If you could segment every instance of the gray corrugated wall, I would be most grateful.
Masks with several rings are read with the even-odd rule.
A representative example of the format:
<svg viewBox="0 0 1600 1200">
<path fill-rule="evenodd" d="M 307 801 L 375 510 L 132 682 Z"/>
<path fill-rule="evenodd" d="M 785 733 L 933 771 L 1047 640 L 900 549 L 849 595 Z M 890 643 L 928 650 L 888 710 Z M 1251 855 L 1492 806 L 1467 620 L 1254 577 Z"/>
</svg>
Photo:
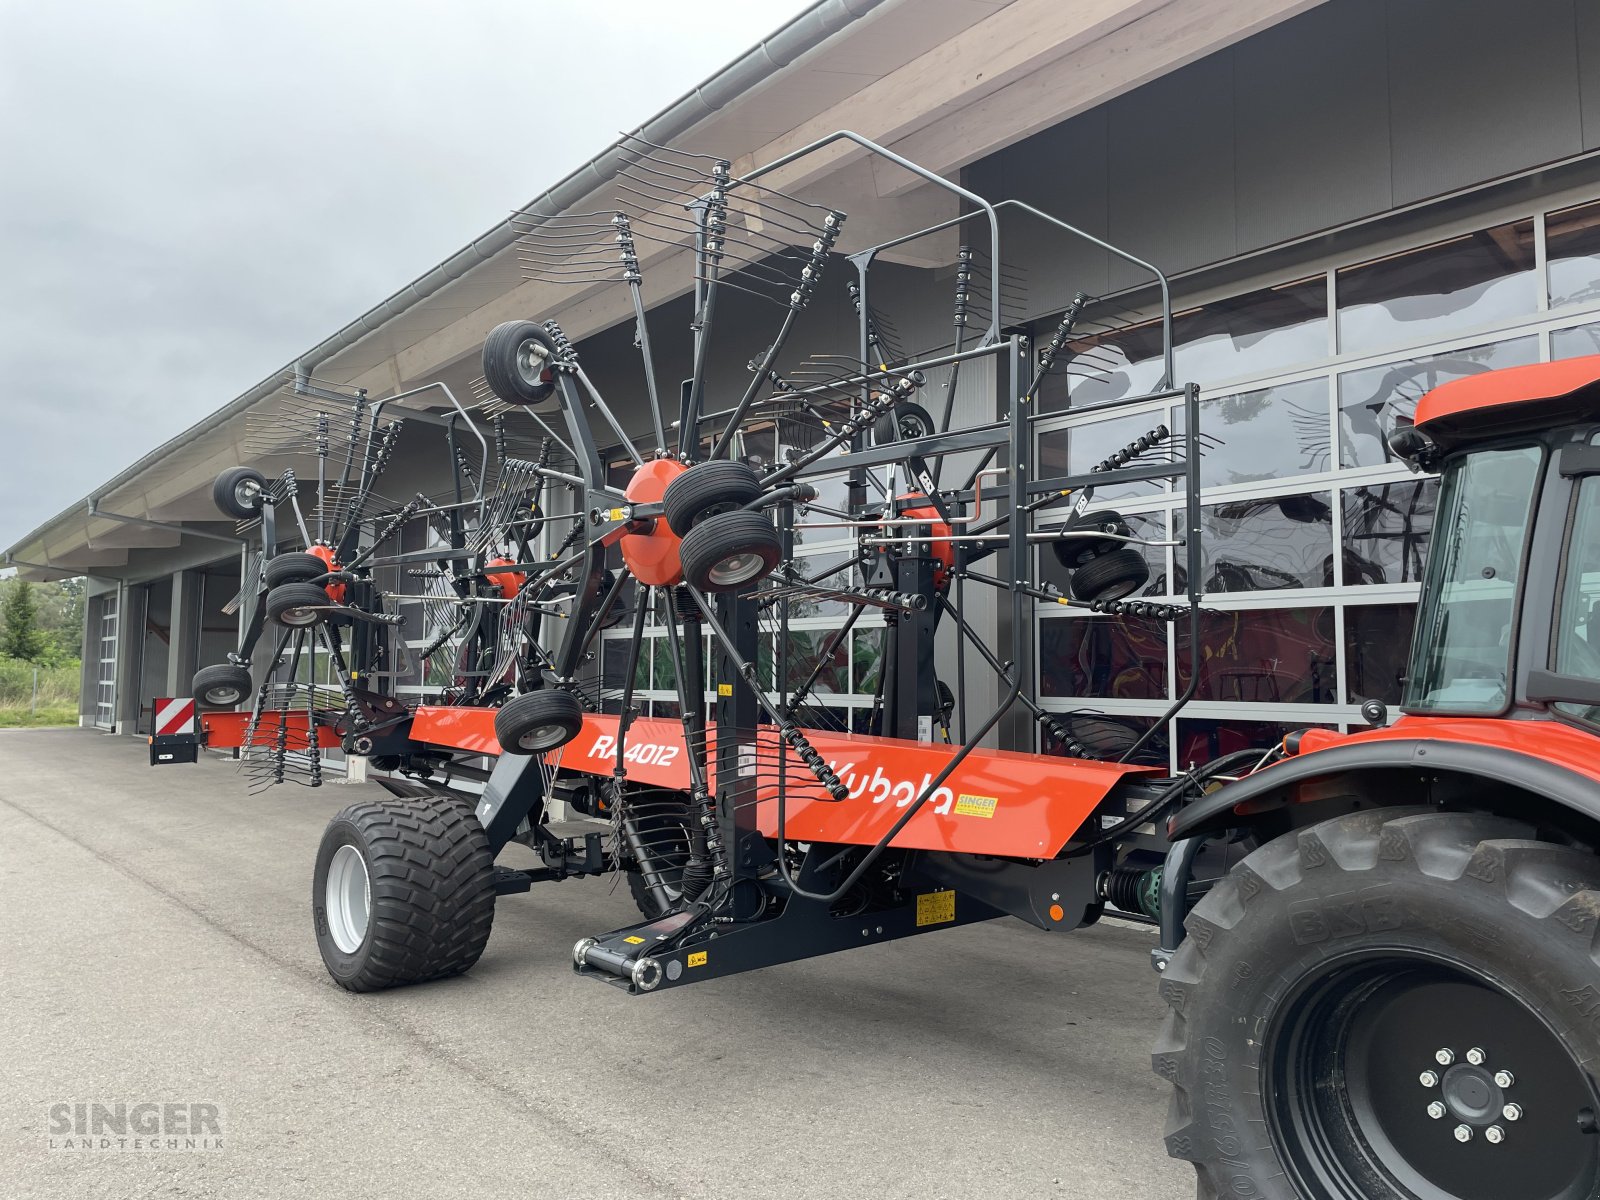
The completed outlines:
<svg viewBox="0 0 1600 1200">
<path fill-rule="evenodd" d="M 1334 0 L 969 167 L 966 180 L 980 193 L 1026 199 L 1177 273 L 1600 147 L 1600 4 L 1593 0 Z M 1074 290 L 1118 289 L 1141 281 L 1132 269 L 1084 246 L 1047 239 L 1030 257 L 1052 262 L 1051 272 L 1034 272 L 1029 307 L 1037 313 L 1063 306 Z"/>
</svg>

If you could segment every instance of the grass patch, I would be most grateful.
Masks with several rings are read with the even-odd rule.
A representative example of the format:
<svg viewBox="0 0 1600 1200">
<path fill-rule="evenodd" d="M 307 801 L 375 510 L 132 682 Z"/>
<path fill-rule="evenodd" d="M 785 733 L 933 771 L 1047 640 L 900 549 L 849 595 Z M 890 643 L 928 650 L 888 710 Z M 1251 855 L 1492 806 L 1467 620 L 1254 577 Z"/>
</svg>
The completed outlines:
<svg viewBox="0 0 1600 1200">
<path fill-rule="evenodd" d="M 78 722 L 78 712 L 76 706 L 55 705 L 47 706 L 42 703 L 36 713 L 30 713 L 28 704 L 0 706 L 0 729 L 13 728 L 29 728 L 63 726 L 76 726 Z"/>
</svg>

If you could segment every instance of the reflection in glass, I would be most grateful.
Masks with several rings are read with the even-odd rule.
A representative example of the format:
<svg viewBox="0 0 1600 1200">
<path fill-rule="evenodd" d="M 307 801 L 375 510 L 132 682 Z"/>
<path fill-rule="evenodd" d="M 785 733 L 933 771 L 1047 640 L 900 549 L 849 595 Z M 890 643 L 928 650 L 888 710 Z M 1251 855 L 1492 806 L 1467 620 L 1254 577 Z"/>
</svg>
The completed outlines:
<svg viewBox="0 0 1600 1200">
<path fill-rule="evenodd" d="M 1201 659 L 1196 700 L 1242 703 L 1335 703 L 1336 663 L 1333 608 L 1320 606 L 1294 609 L 1268 609 L 1203 613 L 1201 625 Z M 1186 686 L 1194 657 L 1189 650 L 1186 621 L 1174 625 L 1178 642 L 1179 687 Z"/>
<path fill-rule="evenodd" d="M 1174 367 L 1180 379 L 1205 382 L 1263 374 L 1283 366 L 1323 358 L 1327 355 L 1327 293 L 1325 277 L 1319 276 L 1220 300 L 1173 316 Z M 1079 339 L 1069 345 L 1065 371 L 1070 403 L 1076 407 L 1155 392 L 1163 383 L 1161 322 L 1149 321 Z M 1046 411 L 1062 402 L 1059 391 L 1043 396 Z M 1054 330 L 1053 326 L 1040 332 L 1047 339 Z"/>
<path fill-rule="evenodd" d="M 1343 584 L 1347 587 L 1387 583 L 1418 582 L 1421 578 L 1431 531 L 1438 485 L 1437 479 L 1427 478 L 1393 483 L 1365 485 L 1346 489 L 1341 493 L 1343 532 Z"/>
<path fill-rule="evenodd" d="M 1441 383 L 1504 367 L 1526 365 L 1538 361 L 1538 337 L 1527 336 L 1349 372 L 1339 377 L 1341 465 L 1347 467 L 1379 465 L 1392 460 L 1385 438 L 1396 426 L 1411 423 L 1418 398 Z"/>
<path fill-rule="evenodd" d="M 1340 270 L 1336 278 L 1340 353 L 1361 353 L 1397 344 L 1424 342 L 1462 330 L 1533 312 L 1537 303 L 1537 282 L 1534 272 L 1533 221 L 1529 219 L 1492 228 Z"/>
<path fill-rule="evenodd" d="M 1330 467 L 1329 390 L 1325 379 L 1319 378 L 1236 395 L 1201 400 L 1200 428 L 1207 443 L 1201 454 L 1201 484 L 1208 488 L 1324 471 Z"/>
<path fill-rule="evenodd" d="M 1588 324 L 1580 326 L 1552 331 L 1550 335 L 1551 359 L 1555 360 L 1600 354 L 1600 324 Z"/>
<path fill-rule="evenodd" d="M 787 687 L 794 690 L 811 679 L 809 694 L 842 693 L 847 690 L 848 636 L 832 649 L 824 660 L 823 655 L 834 632 L 825 630 L 791 631 L 788 644 Z"/>
<path fill-rule="evenodd" d="M 1282 723 L 1196 718 L 1178 718 L 1177 723 L 1178 763 L 1180 771 L 1200 765 L 1227 754 L 1246 749 L 1259 748 L 1265 749 L 1280 743 L 1286 735 L 1300 729 L 1312 728 L 1333 729 L 1338 727 L 1328 724 Z"/>
<path fill-rule="evenodd" d="M 1161 699 L 1167 696 L 1167 625 L 1163 622 L 1137 618 L 1112 619 L 1084 616 L 1040 620 L 1040 695 L 1137 699 Z"/>
<path fill-rule="evenodd" d="M 1550 306 L 1591 302 L 1600 297 L 1600 201 L 1546 214 L 1546 246 L 1549 282 Z"/>
<path fill-rule="evenodd" d="M 1354 705 L 1373 698 L 1392 704 L 1398 703 L 1401 697 L 1403 669 L 1409 651 L 1416 605 L 1411 603 L 1374 605 L 1350 605 L 1345 610 L 1346 670 L 1347 677 L 1346 702 Z"/>
<path fill-rule="evenodd" d="M 1100 714 L 1091 710 L 1077 710 L 1071 712 L 1055 714 L 1055 718 L 1071 738 L 1101 761 L 1121 761 L 1122 757 L 1155 722 L 1155 718 Z M 1166 731 L 1162 730 L 1152 737 L 1130 762 L 1140 765 L 1166 766 L 1168 761 L 1168 742 Z M 1064 747 L 1046 730 L 1041 735 L 1041 749 L 1044 754 L 1066 756 Z"/>
<path fill-rule="evenodd" d="M 885 634 L 883 630 L 858 630 L 851 634 L 854 689 L 856 694 L 874 694 L 877 688 Z"/>
<path fill-rule="evenodd" d="M 1328 495 L 1320 492 L 1231 502 L 1201 508 L 1204 592 L 1232 592 L 1330 586 L 1332 582 L 1332 537 L 1331 508 Z"/>
</svg>

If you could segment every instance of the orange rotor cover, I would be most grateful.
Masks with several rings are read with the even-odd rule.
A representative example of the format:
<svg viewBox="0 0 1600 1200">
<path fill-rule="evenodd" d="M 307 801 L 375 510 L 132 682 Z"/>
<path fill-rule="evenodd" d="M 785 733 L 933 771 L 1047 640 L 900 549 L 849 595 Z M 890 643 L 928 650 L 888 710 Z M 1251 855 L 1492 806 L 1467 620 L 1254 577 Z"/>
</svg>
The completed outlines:
<svg viewBox="0 0 1600 1200">
<path fill-rule="evenodd" d="M 308 553 L 322 560 L 326 565 L 328 571 L 332 572 L 341 569 L 332 547 L 322 544 L 317 544 L 309 548 Z M 328 584 L 325 589 L 332 603 L 343 604 L 346 596 L 346 585 L 342 583 Z"/>
<path fill-rule="evenodd" d="M 649 532 L 623 534 L 620 539 L 620 549 L 626 567 L 641 583 L 651 586 L 671 586 L 683 582 L 679 537 L 671 529 L 665 517 L 656 517 Z M 660 503 L 669 483 L 688 469 L 682 462 L 663 458 L 648 462 L 636 470 L 623 494 L 633 504 Z"/>
<path fill-rule="evenodd" d="M 515 560 L 501 556 L 489 559 L 486 564 L 485 577 L 488 582 L 500 589 L 502 597 L 507 598 L 515 597 L 525 584 L 527 577 L 525 573 L 510 571 L 493 571 L 488 568 L 503 567 L 514 565 Z"/>
</svg>

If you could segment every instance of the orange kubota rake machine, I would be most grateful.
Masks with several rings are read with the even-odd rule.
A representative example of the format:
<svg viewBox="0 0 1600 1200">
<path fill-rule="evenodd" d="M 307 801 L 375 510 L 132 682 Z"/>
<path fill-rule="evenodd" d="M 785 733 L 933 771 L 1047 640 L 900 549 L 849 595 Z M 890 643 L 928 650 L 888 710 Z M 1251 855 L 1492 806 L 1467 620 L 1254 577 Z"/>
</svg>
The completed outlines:
<svg viewBox="0 0 1600 1200">
<path fill-rule="evenodd" d="M 263 426 L 264 449 L 316 459 L 315 503 L 302 510 L 300 480 L 237 468 L 217 481 L 218 504 L 261 531 L 240 597 L 240 650 L 195 678 L 208 745 L 238 748 L 254 783 L 319 783 L 326 747 L 369 758 L 390 798 L 353 803 L 330 822 L 313 873 L 315 936 L 332 977 L 361 992 L 467 971 L 486 947 L 497 897 L 572 876 L 620 872 L 642 912 L 638 923 L 577 941 L 575 970 L 636 994 L 1008 915 L 1055 932 L 1089 925 L 1109 909 L 1160 926 L 1155 962 L 1171 1012 L 1153 1062 L 1175 1087 L 1168 1150 L 1196 1164 L 1201 1196 L 1579 1197 L 1597 1195 L 1600 869 L 1594 856 L 1600 807 L 1600 652 L 1591 640 L 1600 582 L 1600 360 L 1471 378 L 1432 393 L 1390 441 L 1395 455 L 1445 477 L 1402 720 L 1348 737 L 1315 730 L 1172 775 L 1148 732 L 1041 705 L 1035 684 L 1034 605 L 1061 605 L 1091 622 L 1181 623 L 1199 646 L 1198 392 L 1174 379 L 1167 284 L 1155 267 L 1095 242 L 1149 274 L 1164 373 L 1153 390 L 1098 407 L 1182 415 L 1177 436 L 1160 421 L 1089 469 L 1055 476 L 1034 469 L 1036 401 L 1051 371 L 1093 369 L 1100 304 L 1080 293 L 1035 356 L 1003 328 L 1009 278 L 999 230 L 1033 223 L 1088 236 L 1019 202 L 992 203 L 847 132 L 739 177 L 718 159 L 634 143 L 615 211 L 527 218 L 522 257 L 535 278 L 625 285 L 633 296 L 643 404 L 612 408 L 554 321 L 501 324 L 484 342 L 481 393 L 466 407 L 440 386 L 450 487 L 397 504 L 379 493 L 409 409 L 298 378 Z M 843 139 L 958 196 L 965 216 L 843 256 L 844 214 L 767 185 L 782 166 Z M 975 232 L 951 257 L 952 336 L 932 351 L 905 354 L 877 297 L 875 264 L 896 247 Z M 692 372 L 670 416 L 659 395 L 642 290 L 644 242 L 694 249 Z M 826 271 L 846 271 L 859 334 L 853 353 L 797 355 L 790 342 Z M 730 303 L 774 315 L 739 393 L 710 396 L 708 356 Z M 1151 542 L 1093 493 L 1161 482 L 1184 490 L 1182 538 Z M 1139 599 L 1173 548 L 1185 605 Z M 538 852 L 538 867 L 496 864 L 512 841 Z M 402 531 L 421 522 L 423 548 L 406 550 Z M 304 546 L 279 548 L 289 514 Z M 423 590 L 379 586 L 385 571 Z M 1067 586 L 1044 581 L 1047 554 Z"/>
</svg>

